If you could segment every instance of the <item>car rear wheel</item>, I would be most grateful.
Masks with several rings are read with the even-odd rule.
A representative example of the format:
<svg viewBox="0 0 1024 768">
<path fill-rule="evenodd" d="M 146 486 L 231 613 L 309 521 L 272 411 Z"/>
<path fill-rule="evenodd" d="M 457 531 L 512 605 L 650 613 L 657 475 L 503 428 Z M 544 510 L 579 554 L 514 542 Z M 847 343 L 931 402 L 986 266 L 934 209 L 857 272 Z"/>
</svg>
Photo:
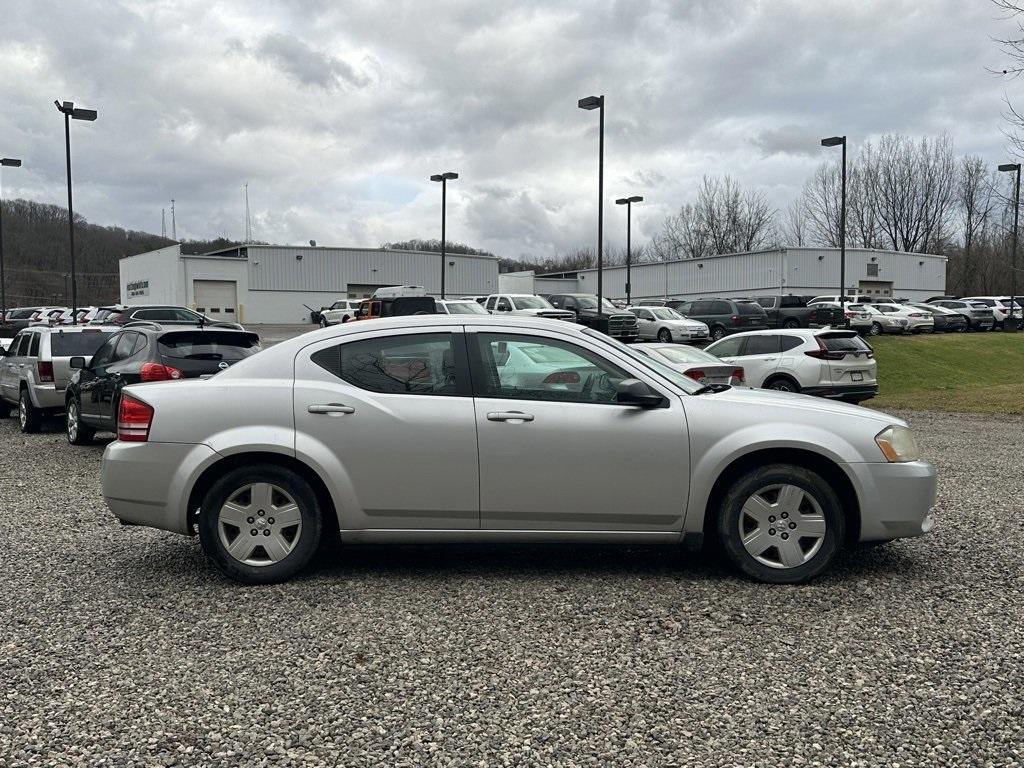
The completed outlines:
<svg viewBox="0 0 1024 768">
<path fill-rule="evenodd" d="M 246 584 L 267 584 L 287 580 L 307 566 L 319 546 L 323 525 L 321 512 L 314 492 L 303 478 L 291 470 L 274 465 L 266 464 L 242 467 L 229 472 L 211 487 L 202 502 L 199 520 L 199 537 L 205 553 L 225 576 Z"/>
<path fill-rule="evenodd" d="M 671 333 L 668 329 L 664 328 L 658 332 L 658 338 L 660 342 L 665 343 L 672 343 L 672 337 Z"/>
<path fill-rule="evenodd" d="M 20 394 L 19 403 L 19 420 L 20 428 L 23 433 L 37 433 L 40 429 L 41 425 L 42 415 L 39 410 L 32 404 L 28 389 L 23 389 Z"/>
<path fill-rule="evenodd" d="M 778 376 L 767 381 L 762 388 L 778 391 L 799 393 L 801 388 L 798 383 L 788 377 Z"/>
<path fill-rule="evenodd" d="M 91 443 L 96 431 L 81 421 L 81 409 L 77 398 L 70 398 L 67 404 L 66 411 L 66 435 L 69 443 L 73 445 L 86 445 Z"/>
<path fill-rule="evenodd" d="M 799 322 L 794 318 L 789 318 L 783 322 L 783 327 L 787 329 L 794 329 L 799 327 Z"/>
<path fill-rule="evenodd" d="M 845 520 L 839 499 L 828 483 L 817 473 L 798 465 L 776 464 L 750 471 L 733 484 L 719 509 L 718 532 L 725 553 L 734 566 L 750 577 L 760 581 L 779 584 L 803 583 L 822 573 L 832 562 L 845 536 Z"/>
<path fill-rule="evenodd" d="M 869 331 L 869 335 L 874 336 L 878 336 L 882 335 L 883 331 L 881 324 L 877 322 L 873 322 Z"/>
</svg>

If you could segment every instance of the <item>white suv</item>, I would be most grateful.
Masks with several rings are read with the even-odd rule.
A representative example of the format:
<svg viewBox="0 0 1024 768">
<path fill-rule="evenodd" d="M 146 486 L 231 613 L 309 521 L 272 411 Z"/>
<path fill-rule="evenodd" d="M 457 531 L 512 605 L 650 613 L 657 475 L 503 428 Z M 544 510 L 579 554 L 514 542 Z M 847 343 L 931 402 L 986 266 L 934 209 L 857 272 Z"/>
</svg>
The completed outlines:
<svg viewBox="0 0 1024 768">
<path fill-rule="evenodd" d="M 996 327 L 1002 327 L 1010 311 L 1011 300 L 1009 296 L 975 296 L 973 297 L 965 297 L 960 300 L 964 301 L 980 303 L 992 309 Z M 1017 296 L 1013 302 L 1014 307 L 1013 312 L 1013 317 L 1019 320 L 1022 316 L 1022 297 Z"/>
<path fill-rule="evenodd" d="M 728 362 L 744 368 L 747 386 L 840 399 L 849 402 L 859 402 L 875 396 L 878 390 L 876 375 L 877 365 L 871 348 L 855 331 L 822 329 L 794 329 L 743 332 L 731 335 L 707 347 L 706 351 Z"/>
<path fill-rule="evenodd" d="M 354 300 L 344 299 L 336 301 L 328 308 L 322 309 L 320 313 L 319 323 L 321 327 L 326 327 L 347 322 L 355 316 L 355 313 L 359 306 L 360 300 Z"/>
</svg>

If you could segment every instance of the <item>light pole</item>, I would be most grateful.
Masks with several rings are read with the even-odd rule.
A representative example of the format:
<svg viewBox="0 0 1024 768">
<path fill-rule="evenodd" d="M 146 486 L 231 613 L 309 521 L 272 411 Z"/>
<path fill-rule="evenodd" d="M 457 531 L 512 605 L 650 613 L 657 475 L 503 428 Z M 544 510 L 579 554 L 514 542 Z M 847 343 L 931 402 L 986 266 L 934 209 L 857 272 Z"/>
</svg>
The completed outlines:
<svg viewBox="0 0 1024 768">
<path fill-rule="evenodd" d="M 588 110 L 599 109 L 599 169 L 598 192 L 598 241 L 597 264 L 598 273 L 597 300 L 597 310 L 599 318 L 603 313 L 603 180 L 605 99 L 604 95 L 586 97 L 579 100 L 577 105 L 581 109 Z"/>
<path fill-rule="evenodd" d="M 2 212 L 2 190 L 0 190 L 0 323 L 4 322 L 6 318 L 6 304 L 3 243 Z M 22 163 L 21 159 L 3 158 L 0 161 L 0 172 L 5 167 L 20 167 Z"/>
<path fill-rule="evenodd" d="M 826 147 L 842 146 L 841 179 L 841 202 L 840 225 L 840 280 L 839 301 L 841 309 L 845 309 L 845 254 L 846 232 L 846 208 L 847 140 L 846 136 L 835 136 L 821 140 L 821 146 Z"/>
<path fill-rule="evenodd" d="M 95 121 L 97 117 L 97 111 L 87 109 L 75 108 L 73 102 L 60 102 L 55 100 L 56 108 L 64 115 L 65 125 L 66 153 L 66 167 L 68 198 L 71 290 L 72 317 L 75 317 L 77 310 L 77 287 L 75 267 L 74 231 L 70 142 L 70 130 L 69 125 L 71 119 L 90 121 Z"/>
<path fill-rule="evenodd" d="M 458 173 L 449 171 L 444 173 L 431 175 L 430 180 L 436 182 L 440 182 L 442 186 L 441 248 L 441 300 L 445 299 L 446 254 L 446 184 L 448 180 L 453 180 L 458 178 Z"/>
<path fill-rule="evenodd" d="M 633 196 L 626 198 L 620 198 L 615 201 L 617 205 L 627 205 L 627 242 L 626 265 L 626 297 L 627 305 L 631 305 L 631 207 L 633 203 L 643 202 L 643 196 Z"/>
<path fill-rule="evenodd" d="M 997 169 L 1002 172 L 1015 172 L 1014 220 L 1011 261 L 1011 292 L 1009 312 L 1004 322 L 1004 331 L 1014 333 L 1017 329 L 1017 322 L 1014 316 L 1014 309 L 1018 301 L 1016 295 L 1016 282 L 1019 204 L 1020 193 L 1021 163 L 1000 164 Z M 1021 318 L 1024 320 L 1024 313 Z"/>
</svg>

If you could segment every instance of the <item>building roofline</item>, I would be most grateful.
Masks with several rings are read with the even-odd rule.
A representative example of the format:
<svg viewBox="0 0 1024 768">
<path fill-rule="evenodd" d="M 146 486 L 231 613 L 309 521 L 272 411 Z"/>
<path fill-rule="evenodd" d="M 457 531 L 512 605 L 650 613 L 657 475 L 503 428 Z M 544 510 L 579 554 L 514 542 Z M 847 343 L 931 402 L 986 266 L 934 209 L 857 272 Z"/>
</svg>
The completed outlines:
<svg viewBox="0 0 1024 768">
<path fill-rule="evenodd" d="M 228 248 L 224 248 L 200 254 L 192 254 L 198 256 L 224 258 L 239 258 L 239 252 L 244 252 L 244 259 L 252 249 L 267 250 L 271 249 L 307 252 L 316 251 L 340 251 L 364 253 L 391 253 L 424 256 L 440 256 L 440 251 L 421 251 L 401 249 L 355 247 L 337 246 L 315 246 L 303 245 L 299 246 L 267 244 L 243 244 Z M 480 254 L 446 253 L 446 256 L 483 259 L 494 261 L 498 260 L 498 256 Z"/>
</svg>

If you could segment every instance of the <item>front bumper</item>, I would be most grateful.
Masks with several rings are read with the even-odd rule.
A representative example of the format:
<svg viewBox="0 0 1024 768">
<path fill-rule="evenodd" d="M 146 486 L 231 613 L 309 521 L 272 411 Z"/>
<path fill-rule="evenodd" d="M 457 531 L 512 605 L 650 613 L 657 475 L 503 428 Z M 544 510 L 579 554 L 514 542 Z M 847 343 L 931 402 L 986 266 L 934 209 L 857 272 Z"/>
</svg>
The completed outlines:
<svg viewBox="0 0 1024 768">
<path fill-rule="evenodd" d="M 102 493 L 109 508 L 122 523 L 146 526 L 179 533 L 189 533 L 187 509 L 188 496 L 202 471 L 221 456 L 204 444 L 146 442 L 140 443 L 113 441 L 104 451 L 101 472 Z"/>
<path fill-rule="evenodd" d="M 932 513 L 936 498 L 937 476 L 935 468 L 925 460 L 902 463 L 862 463 L 845 465 L 855 478 L 861 509 L 861 525 L 859 541 L 880 541 L 921 536 L 931 531 L 934 525 Z"/>
</svg>

